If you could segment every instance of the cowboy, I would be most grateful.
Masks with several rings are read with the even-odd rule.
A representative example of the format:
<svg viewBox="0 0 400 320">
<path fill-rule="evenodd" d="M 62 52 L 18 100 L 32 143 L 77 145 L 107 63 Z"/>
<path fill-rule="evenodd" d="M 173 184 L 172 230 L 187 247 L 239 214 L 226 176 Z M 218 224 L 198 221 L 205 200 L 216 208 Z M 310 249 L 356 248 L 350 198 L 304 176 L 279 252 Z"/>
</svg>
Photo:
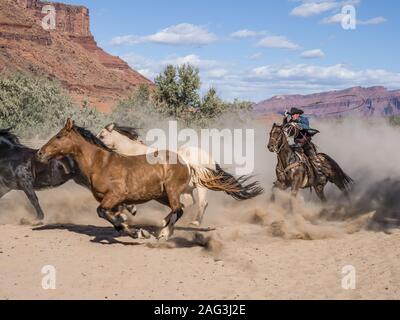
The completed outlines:
<svg viewBox="0 0 400 320">
<path fill-rule="evenodd" d="M 302 151 L 309 157 L 312 157 L 316 155 L 316 150 L 314 145 L 311 141 L 313 136 L 320 131 L 312 129 L 310 127 L 308 118 L 304 116 L 304 111 L 300 109 L 293 107 L 290 112 L 286 111 L 285 113 L 285 117 L 283 121 L 283 125 L 289 124 L 293 124 L 299 131 L 298 135 L 293 138 L 295 142 L 291 144 L 292 148 Z"/>
</svg>

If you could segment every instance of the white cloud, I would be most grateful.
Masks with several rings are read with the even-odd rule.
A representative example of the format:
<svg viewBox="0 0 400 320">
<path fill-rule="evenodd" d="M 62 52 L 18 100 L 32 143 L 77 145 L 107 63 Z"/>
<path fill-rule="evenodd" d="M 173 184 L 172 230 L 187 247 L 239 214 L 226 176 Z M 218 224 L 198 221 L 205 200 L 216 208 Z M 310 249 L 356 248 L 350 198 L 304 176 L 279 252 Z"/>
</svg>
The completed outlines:
<svg viewBox="0 0 400 320">
<path fill-rule="evenodd" d="M 202 59 L 200 56 L 193 54 L 175 57 L 169 57 L 159 60 L 152 59 L 131 53 L 122 57 L 134 68 L 146 76 L 152 79 L 164 69 L 166 65 L 171 63 L 175 65 L 190 63 L 199 68 L 203 85 L 202 89 L 203 93 L 209 87 L 215 87 L 220 95 L 225 99 L 233 100 L 235 98 L 257 101 L 265 99 L 275 95 L 296 94 L 305 94 L 333 90 L 337 90 L 357 86 L 372 86 L 381 85 L 393 89 L 400 89 L 400 73 L 393 72 L 381 69 L 357 69 L 341 64 L 322 66 L 307 64 L 263 65 L 249 70 L 239 67 L 235 64 L 224 61 Z"/>
<path fill-rule="evenodd" d="M 238 39 L 253 38 L 265 35 L 267 33 L 264 31 L 256 31 L 245 29 L 241 29 L 243 30 L 239 30 L 231 34 L 231 37 L 234 38 Z"/>
<path fill-rule="evenodd" d="M 324 18 L 321 22 L 321 23 L 326 24 L 332 24 L 341 23 L 345 15 L 341 13 L 339 13 L 332 16 Z"/>
<path fill-rule="evenodd" d="M 260 52 L 256 52 L 258 53 L 255 53 L 249 56 L 248 58 L 251 60 L 257 60 L 262 58 L 263 56 L 264 55 Z"/>
<path fill-rule="evenodd" d="M 140 43 L 141 41 L 140 37 L 132 35 L 127 35 L 125 36 L 119 36 L 112 38 L 111 42 L 109 43 L 112 45 L 124 45 L 128 44 L 130 45 Z"/>
<path fill-rule="evenodd" d="M 153 80 L 157 73 L 158 69 L 155 62 L 150 59 L 147 58 L 133 53 L 130 53 L 120 57 L 124 60 L 134 69 L 146 77 Z"/>
<path fill-rule="evenodd" d="M 170 65 L 168 64 L 177 65 L 190 64 L 196 67 L 204 69 L 208 69 L 219 66 L 220 64 L 218 61 L 201 59 L 198 55 L 192 54 L 184 56 L 171 58 L 166 59 L 161 62 L 161 65 Z"/>
<path fill-rule="evenodd" d="M 252 77 L 256 80 L 282 80 L 299 83 L 308 84 L 312 83 L 317 84 L 324 85 L 328 84 L 333 85 L 355 86 L 356 85 L 386 85 L 400 87 L 400 73 L 395 73 L 380 69 L 376 69 L 354 70 L 341 64 L 338 64 L 330 66 L 319 66 L 303 64 L 297 64 L 295 65 L 286 65 L 282 66 L 270 65 L 258 67 L 252 70 Z"/>
<path fill-rule="evenodd" d="M 228 71 L 228 70 L 221 68 L 217 68 L 219 69 L 212 69 L 208 71 L 207 76 L 211 78 L 218 79 L 224 78 L 229 72 Z"/>
<path fill-rule="evenodd" d="M 299 48 L 300 47 L 296 44 L 287 39 L 286 37 L 282 36 L 269 36 L 260 40 L 257 44 L 258 47 L 271 48 L 279 48 L 284 49 L 295 50 Z"/>
<path fill-rule="evenodd" d="M 312 50 L 304 51 L 301 55 L 301 57 L 308 59 L 321 58 L 325 56 L 324 52 L 320 49 L 316 49 Z"/>
<path fill-rule="evenodd" d="M 208 71 L 207 75 L 214 78 L 220 78 L 227 74 L 229 71 L 223 68 L 224 63 L 217 61 L 213 60 L 201 59 L 198 55 L 192 54 L 184 56 L 168 57 L 162 60 L 156 60 L 150 59 L 134 53 L 130 53 L 120 57 L 124 60 L 133 68 L 150 79 L 154 79 L 167 65 L 171 65 L 178 66 L 185 64 L 189 64 L 200 69 L 200 71 Z"/>
<path fill-rule="evenodd" d="M 217 36 L 209 31 L 204 27 L 186 23 L 171 26 L 151 35 L 143 36 L 129 35 L 116 37 L 111 40 L 111 44 L 116 45 L 133 44 L 149 42 L 154 43 L 170 45 L 193 45 L 197 46 L 206 45 L 214 42 L 217 40 Z"/>
<path fill-rule="evenodd" d="M 360 25 L 374 25 L 381 24 L 387 22 L 387 19 L 383 17 L 376 17 L 363 21 L 365 20 L 357 20 L 357 24 Z M 334 15 L 329 17 L 324 18 L 321 22 L 321 23 L 326 24 L 334 24 L 341 23 L 343 19 L 346 15 L 345 15 L 341 13 L 338 13 Z"/>
<path fill-rule="evenodd" d="M 339 4 L 335 2 L 331 2 L 325 1 L 327 2 L 306 2 L 295 8 L 291 11 L 290 15 L 303 17 L 307 17 L 315 15 L 318 15 L 324 12 L 329 11 L 338 7 L 340 5 Z"/>
<path fill-rule="evenodd" d="M 376 17 L 365 21 L 359 20 L 357 22 L 358 24 L 365 25 L 374 25 L 381 24 L 387 22 L 387 19 L 383 17 Z"/>
</svg>

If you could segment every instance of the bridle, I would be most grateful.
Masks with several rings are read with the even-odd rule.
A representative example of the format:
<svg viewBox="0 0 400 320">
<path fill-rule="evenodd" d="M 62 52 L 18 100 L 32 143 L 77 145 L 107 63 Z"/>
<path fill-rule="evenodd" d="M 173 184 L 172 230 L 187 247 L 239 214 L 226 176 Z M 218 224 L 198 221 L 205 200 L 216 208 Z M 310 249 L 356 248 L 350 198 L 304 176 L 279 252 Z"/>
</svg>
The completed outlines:
<svg viewBox="0 0 400 320">
<path fill-rule="evenodd" d="M 288 137 L 286 130 L 285 131 L 283 127 L 281 127 L 281 132 L 278 138 L 274 138 L 275 144 L 274 150 L 273 151 L 278 154 L 281 152 L 284 146 L 283 140 L 283 136 L 285 136 L 287 139 Z"/>
</svg>

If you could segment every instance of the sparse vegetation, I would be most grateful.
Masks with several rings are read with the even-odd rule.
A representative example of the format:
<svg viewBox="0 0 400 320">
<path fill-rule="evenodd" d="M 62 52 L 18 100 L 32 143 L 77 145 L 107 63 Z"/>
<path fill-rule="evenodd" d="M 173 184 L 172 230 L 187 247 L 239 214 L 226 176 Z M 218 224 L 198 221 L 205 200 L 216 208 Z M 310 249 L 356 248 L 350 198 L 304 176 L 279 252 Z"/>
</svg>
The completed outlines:
<svg viewBox="0 0 400 320">
<path fill-rule="evenodd" d="M 198 69 L 188 65 L 177 67 L 170 65 L 155 79 L 156 86 L 154 90 L 145 85 L 139 86 L 130 97 L 118 103 L 111 114 L 105 114 L 98 111 L 86 101 L 81 107 L 77 106 L 58 82 L 42 77 L 37 77 L 19 73 L 0 76 L 0 128 L 12 127 L 21 136 L 25 138 L 40 137 L 47 137 L 58 130 L 64 123 L 66 118 L 71 117 L 81 125 L 96 131 L 108 123 L 114 121 L 124 125 L 140 127 L 149 127 L 157 121 L 165 119 L 175 119 L 185 126 L 195 127 L 205 127 L 217 124 L 231 114 L 238 118 L 249 115 L 251 110 L 251 102 L 225 102 L 219 97 L 215 89 L 211 88 L 201 97 L 200 91 L 201 83 Z"/>
<path fill-rule="evenodd" d="M 389 120 L 390 125 L 395 126 L 400 126 L 400 116 L 391 116 L 388 118 L 388 122 Z"/>
</svg>

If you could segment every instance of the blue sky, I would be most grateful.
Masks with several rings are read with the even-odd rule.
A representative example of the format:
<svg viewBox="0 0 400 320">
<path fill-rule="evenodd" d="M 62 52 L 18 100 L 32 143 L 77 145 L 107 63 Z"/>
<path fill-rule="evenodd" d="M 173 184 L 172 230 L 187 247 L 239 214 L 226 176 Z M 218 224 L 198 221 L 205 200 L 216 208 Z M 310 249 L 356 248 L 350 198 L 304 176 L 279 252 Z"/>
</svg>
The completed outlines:
<svg viewBox="0 0 400 320">
<path fill-rule="evenodd" d="M 100 46 L 110 53 L 121 57 L 133 67 L 152 80 L 168 64 L 192 63 L 200 69 L 203 85 L 203 91 L 212 86 L 216 88 L 223 98 L 231 100 L 235 98 L 259 101 L 275 95 L 290 94 L 305 94 L 327 90 L 340 89 L 359 85 L 364 86 L 382 85 L 392 89 L 400 89 L 400 69 L 398 60 L 400 45 L 399 40 L 400 22 L 398 18 L 400 11 L 400 2 L 396 0 L 328 0 L 321 1 L 305 0 L 150 0 L 143 1 L 131 0 L 66 0 L 67 3 L 86 5 L 91 10 L 91 30 Z M 354 5 L 357 22 L 355 31 L 342 29 L 342 9 L 346 5 Z"/>
</svg>

